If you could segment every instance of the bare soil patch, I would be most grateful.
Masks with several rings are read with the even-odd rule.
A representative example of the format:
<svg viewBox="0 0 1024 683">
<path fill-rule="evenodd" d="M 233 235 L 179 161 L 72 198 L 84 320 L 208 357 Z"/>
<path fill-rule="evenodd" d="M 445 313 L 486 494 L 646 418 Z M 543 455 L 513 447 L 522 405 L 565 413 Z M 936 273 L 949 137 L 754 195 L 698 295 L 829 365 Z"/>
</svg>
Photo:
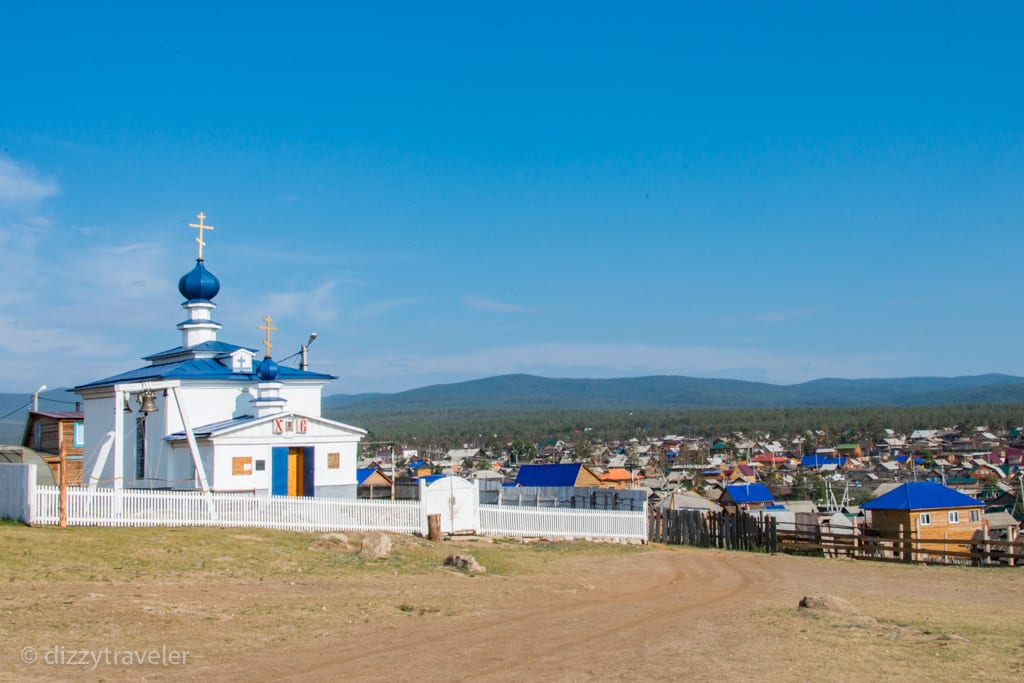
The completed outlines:
<svg viewBox="0 0 1024 683">
<path fill-rule="evenodd" d="M 755 679 L 781 682 L 813 676 L 830 680 L 1017 681 L 1024 675 L 1024 627 L 1019 616 L 1024 600 L 1024 577 L 1019 570 L 913 566 L 674 548 L 575 543 L 529 543 L 465 539 L 432 544 L 409 536 L 392 536 L 392 552 L 386 561 L 359 558 L 360 533 L 333 540 L 322 535 L 219 529 L 32 529 L 2 524 L 0 544 L 0 680 L 182 680 L 546 680 L 551 681 Z M 43 653 L 56 646 L 77 650 L 170 648 L 191 653 L 186 665 L 80 666 L 21 662 L 25 647 Z M 488 571 L 480 576 L 443 566 L 445 556 L 471 553 Z M 831 595 L 853 607 L 839 610 L 799 608 L 801 597 Z"/>
</svg>

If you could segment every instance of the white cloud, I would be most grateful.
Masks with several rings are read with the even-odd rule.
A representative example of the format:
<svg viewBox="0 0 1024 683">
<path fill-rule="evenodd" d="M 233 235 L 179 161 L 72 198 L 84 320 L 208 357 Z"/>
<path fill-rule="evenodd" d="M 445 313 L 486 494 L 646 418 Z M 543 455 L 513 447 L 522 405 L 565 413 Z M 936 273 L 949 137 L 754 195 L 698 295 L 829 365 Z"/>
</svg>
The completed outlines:
<svg viewBox="0 0 1024 683">
<path fill-rule="evenodd" d="M 0 203 L 18 204 L 35 202 L 57 194 L 59 189 L 55 180 L 37 175 L 32 169 L 20 165 L 6 157 L 0 155 Z"/>
</svg>

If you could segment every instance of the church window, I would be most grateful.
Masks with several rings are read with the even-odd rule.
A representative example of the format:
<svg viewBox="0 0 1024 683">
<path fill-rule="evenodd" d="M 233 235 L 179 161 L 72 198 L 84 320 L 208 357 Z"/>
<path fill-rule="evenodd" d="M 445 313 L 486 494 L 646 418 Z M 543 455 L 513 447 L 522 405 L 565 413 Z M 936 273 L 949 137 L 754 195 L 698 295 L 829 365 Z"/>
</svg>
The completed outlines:
<svg viewBox="0 0 1024 683">
<path fill-rule="evenodd" d="M 137 418 L 136 422 L 135 479 L 145 479 L 146 443 L 146 416 L 144 415 Z"/>
<path fill-rule="evenodd" d="M 328 469 L 340 469 L 340 453 L 328 453 L 327 458 L 327 465 Z"/>
<path fill-rule="evenodd" d="M 254 469 L 256 471 L 266 471 L 266 461 L 262 459 L 257 459 L 259 460 L 255 460 Z"/>
<path fill-rule="evenodd" d="M 252 475 L 252 457 L 232 457 L 232 475 Z"/>
</svg>

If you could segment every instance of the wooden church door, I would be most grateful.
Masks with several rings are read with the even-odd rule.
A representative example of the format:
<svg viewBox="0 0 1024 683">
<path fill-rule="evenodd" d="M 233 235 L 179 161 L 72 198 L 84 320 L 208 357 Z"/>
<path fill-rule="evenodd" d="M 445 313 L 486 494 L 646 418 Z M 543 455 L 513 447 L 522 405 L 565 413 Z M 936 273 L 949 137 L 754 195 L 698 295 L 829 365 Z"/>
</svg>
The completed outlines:
<svg viewBox="0 0 1024 683">
<path fill-rule="evenodd" d="M 273 447 L 272 451 L 271 494 L 286 496 L 315 496 L 315 463 L 313 447 Z"/>
</svg>

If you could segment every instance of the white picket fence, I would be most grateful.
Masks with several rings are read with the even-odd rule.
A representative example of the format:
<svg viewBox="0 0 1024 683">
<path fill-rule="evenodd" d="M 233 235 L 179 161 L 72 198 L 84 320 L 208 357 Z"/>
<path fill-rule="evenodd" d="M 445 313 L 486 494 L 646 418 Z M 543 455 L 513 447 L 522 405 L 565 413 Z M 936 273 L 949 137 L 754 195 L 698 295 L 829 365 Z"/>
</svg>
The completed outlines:
<svg viewBox="0 0 1024 683">
<path fill-rule="evenodd" d="M 308 531 L 361 531 L 378 530 L 412 534 L 421 530 L 420 505 L 416 502 L 370 501 L 323 498 L 302 498 L 246 494 L 181 491 L 159 491 L 68 488 L 68 525 L 85 526 L 201 526 L 246 527 Z M 57 524 L 59 512 L 59 488 L 51 486 L 35 486 L 36 494 L 32 524 Z"/>
<path fill-rule="evenodd" d="M 387 531 L 399 533 L 426 533 L 426 510 L 419 501 L 361 500 L 291 497 L 230 493 L 204 493 L 196 491 L 165 491 L 68 488 L 67 523 L 73 526 L 190 526 L 245 527 L 305 531 Z M 626 512 L 508 506 L 480 505 L 478 532 L 489 535 L 519 537 L 545 537 L 567 539 L 599 539 L 643 542 L 647 540 L 647 511 Z M 31 523 L 37 525 L 53 525 L 59 522 L 59 488 L 52 486 L 34 486 Z"/>
</svg>

